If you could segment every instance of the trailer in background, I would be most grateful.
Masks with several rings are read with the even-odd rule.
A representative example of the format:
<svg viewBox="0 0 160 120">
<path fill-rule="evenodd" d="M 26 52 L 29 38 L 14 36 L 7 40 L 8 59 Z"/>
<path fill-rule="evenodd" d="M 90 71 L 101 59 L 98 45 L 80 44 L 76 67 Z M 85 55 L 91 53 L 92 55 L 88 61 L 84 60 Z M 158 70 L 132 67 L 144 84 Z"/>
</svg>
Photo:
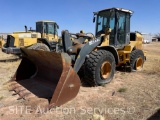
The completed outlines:
<svg viewBox="0 0 160 120">
<path fill-rule="evenodd" d="M 152 42 L 153 35 L 151 34 L 145 33 L 141 33 L 143 37 L 143 42 L 144 44 L 148 44 Z"/>
</svg>

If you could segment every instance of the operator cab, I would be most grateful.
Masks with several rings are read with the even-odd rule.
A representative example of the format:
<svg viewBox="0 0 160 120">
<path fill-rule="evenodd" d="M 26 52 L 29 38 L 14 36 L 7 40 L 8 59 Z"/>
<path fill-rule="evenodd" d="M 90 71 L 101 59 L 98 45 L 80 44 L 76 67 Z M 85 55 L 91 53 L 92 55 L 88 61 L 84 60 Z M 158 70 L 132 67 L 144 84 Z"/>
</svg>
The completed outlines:
<svg viewBox="0 0 160 120">
<path fill-rule="evenodd" d="M 100 34 L 105 34 L 106 29 L 111 29 L 110 37 L 109 41 L 109 45 L 111 45 L 117 48 L 121 48 L 125 46 L 127 44 L 129 44 L 130 40 L 130 18 L 133 12 L 130 10 L 128 10 L 120 8 L 112 8 L 108 9 L 105 9 L 94 13 L 94 17 L 93 22 L 95 22 L 95 17 L 96 19 L 96 29 L 95 34 L 97 37 L 102 35 Z"/>
<path fill-rule="evenodd" d="M 37 21 L 36 24 L 36 32 L 42 33 L 41 34 L 43 38 L 46 38 L 46 36 L 51 36 L 49 37 L 54 36 L 52 37 L 58 36 L 58 31 L 59 27 L 56 22 L 52 21 Z"/>
</svg>

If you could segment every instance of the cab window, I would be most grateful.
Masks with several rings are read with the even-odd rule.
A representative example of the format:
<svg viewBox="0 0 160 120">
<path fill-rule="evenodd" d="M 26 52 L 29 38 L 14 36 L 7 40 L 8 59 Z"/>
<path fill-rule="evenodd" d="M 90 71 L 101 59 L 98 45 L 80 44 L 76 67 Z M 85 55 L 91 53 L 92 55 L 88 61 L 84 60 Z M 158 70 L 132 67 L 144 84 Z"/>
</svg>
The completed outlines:
<svg viewBox="0 0 160 120">
<path fill-rule="evenodd" d="M 48 23 L 48 34 L 54 34 L 54 23 Z"/>
</svg>

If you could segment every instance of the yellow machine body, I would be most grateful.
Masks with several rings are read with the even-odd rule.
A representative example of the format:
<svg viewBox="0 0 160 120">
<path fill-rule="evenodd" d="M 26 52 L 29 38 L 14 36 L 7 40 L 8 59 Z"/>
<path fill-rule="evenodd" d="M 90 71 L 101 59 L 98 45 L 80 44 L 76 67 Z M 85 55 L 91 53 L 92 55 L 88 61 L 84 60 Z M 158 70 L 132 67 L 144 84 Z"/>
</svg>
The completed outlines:
<svg viewBox="0 0 160 120">
<path fill-rule="evenodd" d="M 126 44 L 123 49 L 117 49 L 117 52 L 119 56 L 119 60 L 120 60 L 118 64 L 116 65 L 119 66 L 123 64 L 125 64 L 130 61 L 130 55 L 133 50 L 137 49 L 142 50 L 143 48 L 143 43 L 142 45 L 143 37 L 140 33 L 136 32 L 132 32 L 131 34 L 130 32 L 130 36 L 134 36 L 134 39 L 130 37 L 130 42 L 127 46 Z M 107 29 L 105 33 L 106 34 L 101 34 L 101 37 L 102 35 L 104 39 L 103 40 L 103 41 L 100 46 L 105 46 L 103 47 L 108 46 L 110 45 L 109 40 L 110 42 L 110 35 L 111 29 Z M 144 56 L 146 57 L 146 51 L 142 51 L 144 52 Z M 100 50 L 99 47 L 94 50 Z"/>
<path fill-rule="evenodd" d="M 0 48 L 2 48 L 2 47 L 5 43 L 3 36 L 0 36 Z"/>
</svg>

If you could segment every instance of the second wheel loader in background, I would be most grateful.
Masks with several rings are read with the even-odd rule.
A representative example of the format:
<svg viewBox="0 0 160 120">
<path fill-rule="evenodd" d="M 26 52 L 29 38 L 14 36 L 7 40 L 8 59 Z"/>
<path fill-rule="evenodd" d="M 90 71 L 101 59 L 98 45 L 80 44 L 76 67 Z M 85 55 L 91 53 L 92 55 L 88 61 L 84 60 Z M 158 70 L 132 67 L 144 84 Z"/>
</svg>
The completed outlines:
<svg viewBox="0 0 160 120">
<path fill-rule="evenodd" d="M 57 44 L 59 39 L 58 36 L 58 31 L 59 27 L 56 22 L 47 20 L 43 20 L 41 21 L 37 21 L 36 24 L 36 30 L 31 30 L 33 29 L 28 30 L 26 25 L 25 28 L 25 32 L 14 32 L 11 34 L 7 36 L 7 40 L 5 45 L 2 47 L 2 51 L 9 54 L 14 54 L 18 55 L 21 54 L 20 48 L 26 48 L 39 50 L 50 51 L 55 51 L 56 47 L 56 43 Z"/>
<path fill-rule="evenodd" d="M 36 101 L 41 98 L 42 99 L 47 99 L 48 101 L 44 106 L 51 108 L 55 106 L 59 106 L 74 98 L 78 93 L 80 86 L 80 79 L 77 73 L 81 70 L 83 71 L 87 82 L 93 85 L 102 85 L 108 83 L 113 79 L 116 67 L 119 66 L 126 65 L 130 67 L 131 71 L 141 70 L 144 62 L 146 58 L 146 53 L 142 49 L 142 37 L 138 32 L 130 33 L 130 19 L 133 12 L 129 10 L 118 8 L 111 8 L 109 9 L 105 9 L 94 13 L 94 22 L 96 21 L 95 39 L 88 36 L 82 36 L 77 39 L 71 40 L 69 30 L 62 31 L 62 38 L 63 52 L 49 52 L 45 51 L 33 50 L 23 48 L 21 49 L 22 55 L 22 60 L 13 78 L 10 83 L 10 90 L 14 91 L 21 96 L 19 97 L 25 99 L 30 99 L 30 101 Z M 88 42 L 84 41 L 88 37 Z"/>
</svg>

